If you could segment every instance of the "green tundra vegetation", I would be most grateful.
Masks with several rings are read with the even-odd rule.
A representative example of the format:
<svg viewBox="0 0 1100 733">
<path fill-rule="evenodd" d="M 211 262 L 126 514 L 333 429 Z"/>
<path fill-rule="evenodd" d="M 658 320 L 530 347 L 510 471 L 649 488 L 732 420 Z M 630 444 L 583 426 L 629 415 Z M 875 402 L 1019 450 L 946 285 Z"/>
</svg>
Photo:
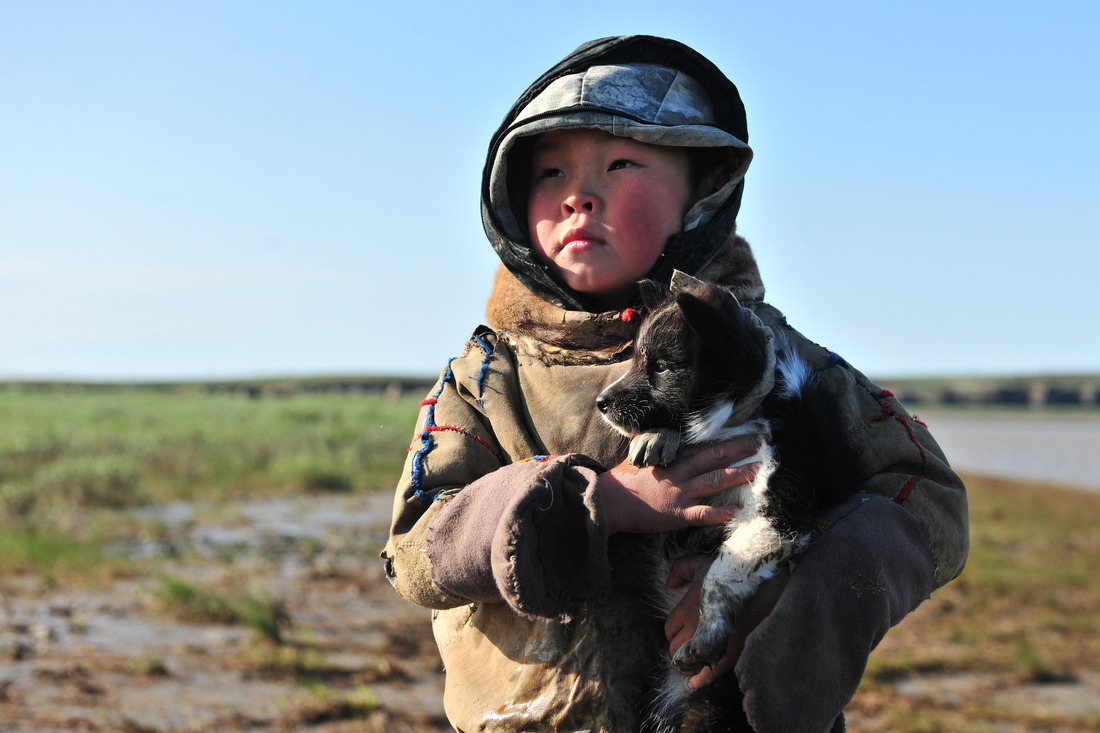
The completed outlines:
<svg viewBox="0 0 1100 733">
<path fill-rule="evenodd" d="M 69 567 L 77 575 L 103 563 L 97 549 L 125 530 L 123 509 L 179 501 L 217 502 L 308 492 L 355 492 L 392 489 L 405 459 L 418 410 L 419 396 L 387 396 L 381 392 L 339 393 L 286 392 L 281 396 L 254 400 L 243 394 L 180 389 L 58 387 L 33 389 L 0 386 L 0 571 L 41 567 L 57 573 Z"/>
</svg>

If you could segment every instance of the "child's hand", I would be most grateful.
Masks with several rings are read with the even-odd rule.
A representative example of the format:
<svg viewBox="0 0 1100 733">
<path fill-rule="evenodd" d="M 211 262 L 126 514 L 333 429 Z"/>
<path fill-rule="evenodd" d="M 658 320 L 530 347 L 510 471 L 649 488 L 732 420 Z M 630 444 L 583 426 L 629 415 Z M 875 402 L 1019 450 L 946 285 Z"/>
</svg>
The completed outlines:
<svg viewBox="0 0 1100 733">
<path fill-rule="evenodd" d="M 776 576 L 764 582 L 757 593 L 736 618 L 733 633 L 728 637 L 726 652 L 716 664 L 704 668 L 688 680 L 688 686 L 692 689 L 700 689 L 733 669 L 743 649 L 746 637 L 774 608 L 782 591 L 790 577 L 788 571 L 780 570 Z M 670 654 L 673 654 L 694 636 L 699 620 L 699 610 L 702 582 L 713 558 L 705 555 L 694 555 L 680 558 L 673 564 L 667 584 L 671 589 L 690 584 L 684 597 L 669 615 L 664 627 L 666 638 L 670 644 Z"/>
<path fill-rule="evenodd" d="M 695 526 L 719 524 L 726 522 L 738 511 L 738 507 L 712 507 L 703 503 L 708 497 L 751 481 L 761 466 L 758 462 L 734 467 L 730 465 L 752 456 L 759 447 L 758 438 L 745 436 L 727 442 L 689 447 L 668 467 L 638 467 L 626 461 L 599 476 L 597 487 L 610 532 L 661 532 Z"/>
</svg>

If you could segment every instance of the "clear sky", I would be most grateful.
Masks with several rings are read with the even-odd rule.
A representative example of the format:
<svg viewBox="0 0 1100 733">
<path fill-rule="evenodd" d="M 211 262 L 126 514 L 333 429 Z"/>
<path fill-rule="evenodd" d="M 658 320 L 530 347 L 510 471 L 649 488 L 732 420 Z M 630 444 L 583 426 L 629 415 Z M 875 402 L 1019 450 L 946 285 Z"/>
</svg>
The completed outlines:
<svg viewBox="0 0 1100 733">
<path fill-rule="evenodd" d="M 677 38 L 705 53 L 737 83 L 747 106 L 753 159 L 738 227 L 757 252 L 770 299 L 798 329 L 875 377 L 1100 371 L 1100 140 L 1100 2 L 920 2 L 623 2 L 577 3 L 192 0 L 187 2 L 0 0 L 0 378 L 159 379 L 335 374 L 435 374 L 480 322 L 496 261 L 481 229 L 477 193 L 487 140 L 514 99 L 535 77 L 586 39 L 641 32 Z"/>
</svg>

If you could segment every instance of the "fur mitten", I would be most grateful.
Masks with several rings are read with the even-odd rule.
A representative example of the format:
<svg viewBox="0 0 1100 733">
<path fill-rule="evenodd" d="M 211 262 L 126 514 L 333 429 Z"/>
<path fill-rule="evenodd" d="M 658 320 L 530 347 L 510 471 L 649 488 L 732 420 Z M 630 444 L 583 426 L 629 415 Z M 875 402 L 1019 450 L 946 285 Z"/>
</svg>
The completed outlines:
<svg viewBox="0 0 1100 733">
<path fill-rule="evenodd" d="M 518 613 L 530 617 L 554 618 L 565 615 L 584 599 L 605 593 L 610 583 L 606 524 L 601 521 L 593 486 L 601 467 L 580 455 L 570 455 L 508 465 L 471 484 L 451 498 L 430 526 L 427 543 L 433 581 L 448 594 L 474 602 L 505 602 Z"/>
<path fill-rule="evenodd" d="M 773 612 L 748 636 L 736 668 L 748 719 L 758 733 L 786 731 L 802 733 L 830 730 L 858 688 L 870 654 L 888 630 L 930 595 L 935 586 L 935 563 L 926 527 L 917 517 L 892 500 L 878 495 L 858 494 L 827 517 L 835 522 L 810 546 L 797 565 Z"/>
</svg>

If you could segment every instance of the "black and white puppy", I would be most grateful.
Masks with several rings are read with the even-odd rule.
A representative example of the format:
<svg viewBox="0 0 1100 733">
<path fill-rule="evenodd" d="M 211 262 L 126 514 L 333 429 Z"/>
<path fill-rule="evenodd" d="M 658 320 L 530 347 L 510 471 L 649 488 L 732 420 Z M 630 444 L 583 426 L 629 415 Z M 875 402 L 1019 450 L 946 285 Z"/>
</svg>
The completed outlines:
<svg viewBox="0 0 1100 733">
<path fill-rule="evenodd" d="M 684 592 L 665 586 L 673 561 L 686 554 L 717 553 L 703 581 L 700 622 L 694 638 L 678 650 L 669 669 L 656 694 L 651 728 L 677 731 L 692 696 L 683 673 L 694 673 L 722 658 L 737 613 L 767 579 L 806 546 L 813 521 L 833 500 L 813 477 L 820 468 L 820 449 L 803 418 L 802 390 L 811 372 L 785 339 L 768 328 L 727 289 L 676 272 L 669 290 L 649 281 L 642 284 L 647 313 L 639 331 L 628 372 L 600 394 L 596 404 L 607 422 L 630 439 L 629 457 L 636 465 L 664 465 L 673 462 L 681 445 L 723 441 L 742 435 L 759 435 L 763 441 L 757 454 L 744 461 L 762 463 L 755 480 L 713 498 L 712 505 L 739 505 L 740 510 L 727 525 L 662 534 L 656 553 L 653 583 L 658 611 L 667 617 Z"/>
</svg>

